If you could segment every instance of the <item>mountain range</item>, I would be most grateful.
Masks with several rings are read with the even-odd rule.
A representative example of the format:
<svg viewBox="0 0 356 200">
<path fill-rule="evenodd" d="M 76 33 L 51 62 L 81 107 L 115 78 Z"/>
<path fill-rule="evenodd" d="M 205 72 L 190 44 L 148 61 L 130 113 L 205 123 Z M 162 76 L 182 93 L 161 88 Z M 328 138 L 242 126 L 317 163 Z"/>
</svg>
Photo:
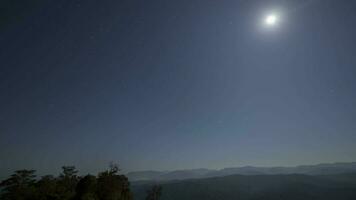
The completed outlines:
<svg viewBox="0 0 356 200">
<path fill-rule="evenodd" d="M 356 162 L 350 162 L 348 163 L 332 163 L 312 165 L 305 165 L 293 167 L 255 167 L 251 166 L 239 167 L 226 168 L 218 170 L 201 168 L 199 169 L 182 170 L 166 171 L 140 171 L 130 172 L 126 174 L 130 181 L 164 181 L 175 180 L 196 179 L 234 175 L 284 175 L 293 174 L 316 175 L 328 175 L 348 173 L 356 173 Z"/>
<path fill-rule="evenodd" d="M 201 199 L 208 200 L 236 200 L 234 199 L 243 200 L 352 200 L 356 199 L 356 173 L 351 174 L 317 175 L 287 174 L 289 175 L 233 175 L 221 177 L 169 181 L 157 182 L 147 181 L 144 183 L 136 184 L 136 182 L 131 186 L 136 200 L 144 200 L 148 190 L 154 185 L 159 183 L 162 187 L 162 193 L 161 200 L 197 200 Z"/>
</svg>

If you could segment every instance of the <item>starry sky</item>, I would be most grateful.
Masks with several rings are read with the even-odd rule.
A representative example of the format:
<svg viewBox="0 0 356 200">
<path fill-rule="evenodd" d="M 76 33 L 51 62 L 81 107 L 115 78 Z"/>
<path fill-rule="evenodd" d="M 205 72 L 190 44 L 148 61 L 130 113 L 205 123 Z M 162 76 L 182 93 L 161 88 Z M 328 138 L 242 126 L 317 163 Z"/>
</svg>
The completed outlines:
<svg viewBox="0 0 356 200">
<path fill-rule="evenodd" d="M 113 0 L 99 1 L 87 0 L 31 1 L 3 0 L 0 5 L 0 174 L 7 174 L 16 169 L 33 168 L 42 173 L 58 173 L 61 165 L 75 165 L 83 172 L 95 172 L 106 168 L 111 161 L 118 163 L 124 171 L 141 170 L 166 170 L 196 168 L 218 168 L 249 165 L 264 166 L 311 164 L 326 162 L 355 161 L 356 149 L 356 2 L 351 0 L 281 0 L 277 1 L 257 0 Z M 268 29 L 261 27 L 263 13 L 277 8 L 284 13 L 277 27 Z"/>
</svg>

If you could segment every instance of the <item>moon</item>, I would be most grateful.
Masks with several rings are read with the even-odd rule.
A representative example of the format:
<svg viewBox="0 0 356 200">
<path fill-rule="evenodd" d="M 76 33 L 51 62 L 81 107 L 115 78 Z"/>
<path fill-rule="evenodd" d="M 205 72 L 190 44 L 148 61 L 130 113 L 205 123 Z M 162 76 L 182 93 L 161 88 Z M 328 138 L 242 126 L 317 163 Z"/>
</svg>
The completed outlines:
<svg viewBox="0 0 356 200">
<path fill-rule="evenodd" d="M 278 17 L 276 14 L 270 14 L 266 16 L 264 20 L 265 24 L 268 26 L 275 26 L 277 23 L 279 18 Z"/>
</svg>

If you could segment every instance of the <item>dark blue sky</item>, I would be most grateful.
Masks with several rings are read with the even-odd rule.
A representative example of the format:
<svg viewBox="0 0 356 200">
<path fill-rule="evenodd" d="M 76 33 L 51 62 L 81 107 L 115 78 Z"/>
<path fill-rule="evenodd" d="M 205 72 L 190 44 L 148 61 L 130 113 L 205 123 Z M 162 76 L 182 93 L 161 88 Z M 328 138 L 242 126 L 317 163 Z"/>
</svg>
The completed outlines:
<svg viewBox="0 0 356 200">
<path fill-rule="evenodd" d="M 338 1 L 330 0 L 281 1 L 229 0 L 162 0 L 82 1 L 78 0 L 48 1 L 21 1 L 1 0 L 0 41 L 0 169 L 2 175 L 19 168 L 36 168 L 41 173 L 57 173 L 61 165 L 76 165 L 82 172 L 93 172 L 104 169 L 110 161 L 118 162 L 125 171 L 149 169 L 216 168 L 246 165 L 293 165 L 340 161 L 355 161 L 356 145 L 356 2 L 351 0 Z M 265 12 L 277 6 L 284 14 L 282 22 L 274 30 L 263 30 L 260 23 Z"/>
</svg>

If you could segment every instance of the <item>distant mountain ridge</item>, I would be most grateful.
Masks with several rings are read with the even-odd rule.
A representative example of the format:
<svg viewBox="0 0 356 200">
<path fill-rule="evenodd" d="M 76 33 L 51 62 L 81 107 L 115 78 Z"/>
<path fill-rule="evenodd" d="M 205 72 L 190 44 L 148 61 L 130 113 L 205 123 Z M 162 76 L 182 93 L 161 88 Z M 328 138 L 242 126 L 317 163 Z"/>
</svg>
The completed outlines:
<svg viewBox="0 0 356 200">
<path fill-rule="evenodd" d="M 356 172 L 349 174 L 325 175 L 306 175 L 298 174 L 276 175 L 231 175 L 229 176 L 197 179 L 166 181 L 159 182 L 163 189 L 161 200 L 195 200 L 199 199 L 210 200 L 236 200 L 234 199 L 243 200 L 352 200 L 356 199 Z M 158 182 L 147 182 L 144 184 L 135 184 L 131 185 L 136 200 L 144 200 L 147 190 Z"/>
<path fill-rule="evenodd" d="M 293 167 L 255 167 L 251 166 L 239 167 L 226 168 L 218 170 L 206 169 L 205 168 L 186 170 L 162 171 L 139 171 L 126 173 L 130 181 L 159 181 L 178 180 L 191 179 L 204 178 L 217 177 L 240 174 L 241 175 L 266 175 L 289 174 L 294 174 L 317 175 L 327 175 L 347 173 L 356 173 L 356 162 L 352 162 L 346 163 L 328 163 L 313 165 L 304 165 Z"/>
</svg>

